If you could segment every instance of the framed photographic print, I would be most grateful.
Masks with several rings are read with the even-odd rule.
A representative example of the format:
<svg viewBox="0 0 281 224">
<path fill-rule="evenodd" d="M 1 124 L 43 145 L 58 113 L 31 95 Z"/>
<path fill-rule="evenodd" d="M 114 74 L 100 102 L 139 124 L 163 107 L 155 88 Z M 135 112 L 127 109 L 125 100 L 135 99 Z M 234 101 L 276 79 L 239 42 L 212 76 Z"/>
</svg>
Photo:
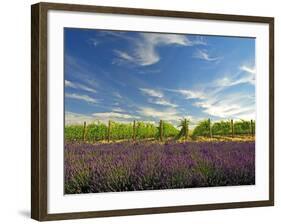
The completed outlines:
<svg viewBox="0 0 281 224">
<path fill-rule="evenodd" d="M 177 212 L 247 207 L 270 206 L 274 205 L 274 18 L 263 17 L 172 11 L 47 3 L 32 4 L 32 169 L 32 218 L 40 221 L 51 220 Z"/>
</svg>

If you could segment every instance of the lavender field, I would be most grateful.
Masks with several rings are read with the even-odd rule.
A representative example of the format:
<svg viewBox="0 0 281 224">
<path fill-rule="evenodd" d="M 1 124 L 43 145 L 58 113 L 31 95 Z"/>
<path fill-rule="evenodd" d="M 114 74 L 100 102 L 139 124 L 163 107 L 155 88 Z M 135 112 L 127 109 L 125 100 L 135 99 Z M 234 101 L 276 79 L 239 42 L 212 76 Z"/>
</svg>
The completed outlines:
<svg viewBox="0 0 281 224">
<path fill-rule="evenodd" d="M 248 142 L 198 142 L 170 143 L 138 142 L 126 142 L 102 144 L 70 143 L 65 143 L 65 193 L 70 194 L 103 192 L 133 191 L 184 188 L 221 186 L 248 185 L 255 185 L 255 144 L 253 140 Z"/>
</svg>

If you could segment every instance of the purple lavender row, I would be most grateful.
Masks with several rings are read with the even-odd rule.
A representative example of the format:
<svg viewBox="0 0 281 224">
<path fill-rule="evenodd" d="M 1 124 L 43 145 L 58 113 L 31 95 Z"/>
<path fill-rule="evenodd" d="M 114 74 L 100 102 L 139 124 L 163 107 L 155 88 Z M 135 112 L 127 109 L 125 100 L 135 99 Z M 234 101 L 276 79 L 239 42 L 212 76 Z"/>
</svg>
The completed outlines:
<svg viewBox="0 0 281 224">
<path fill-rule="evenodd" d="M 95 145 L 82 143 L 65 143 L 65 193 L 70 194 L 100 192 L 108 192 L 131 191 L 163 189 L 187 188 L 196 187 L 226 186 L 243 185 L 251 185 L 255 184 L 255 142 L 192 142 L 163 144 L 151 143 L 143 143 L 124 142 L 120 143 Z"/>
</svg>

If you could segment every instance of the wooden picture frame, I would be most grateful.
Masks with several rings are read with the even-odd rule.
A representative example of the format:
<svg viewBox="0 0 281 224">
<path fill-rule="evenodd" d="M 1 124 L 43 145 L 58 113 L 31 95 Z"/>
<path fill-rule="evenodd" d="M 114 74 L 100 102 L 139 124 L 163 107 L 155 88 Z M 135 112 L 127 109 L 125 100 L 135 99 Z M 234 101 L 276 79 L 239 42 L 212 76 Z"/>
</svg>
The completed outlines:
<svg viewBox="0 0 281 224">
<path fill-rule="evenodd" d="M 31 143 L 31 188 L 31 218 L 41 221 L 67 219 L 74 219 L 117 216 L 136 215 L 178 212 L 197 211 L 221 209 L 239 208 L 269 206 L 274 206 L 274 18 L 269 17 L 247 16 L 217 14 L 175 11 L 153 10 L 148 9 L 126 8 L 81 5 L 48 3 L 39 3 L 31 6 L 31 38 L 32 42 L 31 49 L 31 57 L 32 61 L 31 66 L 31 127 L 32 140 Z M 215 21 L 244 22 L 265 24 L 269 24 L 269 109 L 269 165 L 268 200 L 248 201 L 228 203 L 222 203 L 191 205 L 142 208 L 136 208 L 100 211 L 74 212 L 48 214 L 48 162 L 48 121 L 47 117 L 48 109 L 47 88 L 48 78 L 47 72 L 48 64 L 47 48 L 48 38 L 47 28 L 48 24 L 47 14 L 50 10 L 74 12 L 79 12 L 129 15 L 144 16 L 153 16 L 171 18 L 183 18 L 209 20 Z"/>
</svg>

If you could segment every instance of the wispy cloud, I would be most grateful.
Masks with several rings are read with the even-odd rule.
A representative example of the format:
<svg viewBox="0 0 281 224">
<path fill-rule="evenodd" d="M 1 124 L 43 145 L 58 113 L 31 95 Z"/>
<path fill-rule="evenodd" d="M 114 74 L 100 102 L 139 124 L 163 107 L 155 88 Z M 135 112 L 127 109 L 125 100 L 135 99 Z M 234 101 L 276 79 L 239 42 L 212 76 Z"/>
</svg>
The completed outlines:
<svg viewBox="0 0 281 224">
<path fill-rule="evenodd" d="M 215 88 L 213 91 L 209 90 L 205 92 L 197 92 L 188 91 L 188 95 L 185 99 L 192 99 L 195 101 L 193 105 L 202 109 L 203 112 L 209 115 L 222 118 L 224 119 L 229 118 L 239 118 L 243 119 L 254 118 L 255 114 L 255 100 L 254 96 L 250 96 L 246 93 L 236 94 L 227 93 L 219 91 Z M 189 97 L 190 92 L 191 92 L 192 97 Z M 184 91 L 182 95 L 185 96 Z"/>
<path fill-rule="evenodd" d="M 143 93 L 149 96 L 161 98 L 164 96 L 162 92 L 158 90 L 151 89 L 145 88 L 139 88 Z"/>
<path fill-rule="evenodd" d="M 140 88 L 141 92 L 153 98 L 148 98 L 148 102 L 159 105 L 172 107 L 176 107 L 179 106 L 171 102 L 167 99 L 165 97 L 162 91 L 153 89 L 144 88 Z"/>
<path fill-rule="evenodd" d="M 120 58 L 118 59 L 125 60 L 130 62 L 134 62 L 135 60 L 135 58 L 134 57 L 130 55 L 126 52 L 119 50 L 114 50 L 115 54 Z"/>
<path fill-rule="evenodd" d="M 68 80 L 65 80 L 65 87 L 67 87 L 77 89 L 83 90 L 89 92 L 96 93 L 96 90 L 94 88 L 90 87 L 87 86 L 79 83 L 72 82 Z"/>
<path fill-rule="evenodd" d="M 203 112 L 211 116 L 213 116 L 226 119 L 227 118 L 253 119 L 255 115 L 255 99 L 254 95 L 250 95 L 247 93 L 237 93 L 227 92 L 226 90 L 231 87 L 237 85 L 243 84 L 247 84 L 254 85 L 255 77 L 255 69 L 251 67 L 241 66 L 238 70 L 237 74 L 233 75 L 227 75 L 215 80 L 210 83 L 203 84 L 202 90 L 184 89 L 165 89 L 166 91 L 170 91 L 181 94 L 185 99 L 189 100 L 193 99 L 193 105 L 202 109 Z"/>
<path fill-rule="evenodd" d="M 65 80 L 65 87 L 76 88 L 76 85 L 71 82 L 72 81 Z"/>
<path fill-rule="evenodd" d="M 103 112 L 101 113 L 94 113 L 92 114 L 93 118 L 101 120 L 120 119 L 138 119 L 141 117 L 137 116 L 123 113 L 115 112 Z"/>
<path fill-rule="evenodd" d="M 80 89 L 86 91 L 94 93 L 96 93 L 100 85 L 95 77 L 96 75 L 93 71 L 93 70 L 87 61 L 86 61 L 81 58 L 77 58 L 70 55 L 66 53 L 65 56 L 65 86 L 68 87 L 76 89 Z M 71 77 L 75 78 L 75 80 L 80 80 L 80 82 L 74 82 L 69 80 L 70 76 Z M 96 69 L 97 71 L 103 75 L 104 75 L 100 70 Z M 85 84 L 80 83 L 81 81 Z"/>
<path fill-rule="evenodd" d="M 153 99 L 149 98 L 148 101 L 151 103 L 164 106 L 174 107 L 178 107 L 178 105 L 176 104 L 171 103 L 171 102 L 166 99 L 162 98 L 158 99 Z"/>
<path fill-rule="evenodd" d="M 114 93 L 113 91 L 113 96 L 114 96 L 119 99 L 122 99 L 123 98 L 119 92 L 115 91 Z"/>
<path fill-rule="evenodd" d="M 174 90 L 174 92 L 180 93 L 184 98 L 188 100 L 193 99 L 193 105 L 202 109 L 203 112 L 211 116 L 219 117 L 224 119 L 229 118 L 254 118 L 255 110 L 255 103 L 254 96 L 250 96 L 244 93 L 239 94 L 235 94 L 227 93 L 223 92 L 223 89 L 218 86 L 217 88 L 211 88 L 213 89 L 208 88 L 204 91 L 182 90 Z"/>
<path fill-rule="evenodd" d="M 121 112 L 121 113 L 125 112 L 125 110 L 119 107 L 117 107 L 112 109 L 114 110 L 112 111 L 117 112 Z"/>
<path fill-rule="evenodd" d="M 154 64 L 158 62 L 161 58 L 156 48 L 161 46 L 174 45 L 186 46 L 201 45 L 207 45 L 202 39 L 198 39 L 190 40 L 186 35 L 176 34 L 168 34 L 146 33 L 141 33 L 132 41 L 131 37 L 129 40 L 133 43 L 132 51 L 128 52 L 119 50 L 114 50 L 114 51 L 118 57 L 119 61 L 120 62 L 124 61 L 132 63 L 136 65 L 142 66 L 146 66 Z"/>
<path fill-rule="evenodd" d="M 205 97 L 206 97 L 204 92 L 200 91 L 193 90 L 187 89 L 165 89 L 168 91 L 172 92 L 179 93 L 184 96 L 185 99 L 205 99 Z"/>
<path fill-rule="evenodd" d="M 227 76 L 223 77 L 220 79 L 216 80 L 216 84 L 217 86 L 222 88 L 229 87 L 241 84 L 245 84 L 246 83 L 254 85 L 255 83 L 255 77 L 252 75 L 244 75 L 246 76 L 242 76 L 235 78 L 237 79 L 230 77 L 232 76 Z"/>
<path fill-rule="evenodd" d="M 254 96 L 250 96 L 245 93 L 237 94 L 233 94 L 229 93 L 229 94 L 222 92 L 218 92 L 214 91 L 209 91 L 207 95 L 207 92 L 204 97 L 195 98 L 194 106 L 201 108 L 203 112 L 209 115 L 225 119 L 232 118 L 246 119 L 251 118 L 253 119 L 255 115 L 255 103 Z"/>
<path fill-rule="evenodd" d="M 74 93 L 66 93 L 65 96 L 67 98 L 73 99 L 80 100 L 84 101 L 88 103 L 95 103 L 99 102 L 95 99 L 87 95 L 82 95 Z"/>
<path fill-rule="evenodd" d="M 141 118 L 140 117 L 135 115 L 128 114 L 111 111 L 112 112 L 106 112 L 87 114 L 83 114 L 75 113 L 68 111 L 66 111 L 65 114 L 65 123 L 68 124 L 82 124 L 84 121 L 88 123 L 91 123 L 99 121 L 100 122 L 106 123 L 110 120 L 113 120 L 117 122 L 131 122 L 136 119 L 136 120 Z"/>
<path fill-rule="evenodd" d="M 254 118 L 255 112 L 255 101 L 253 96 L 249 96 L 246 94 L 237 94 L 219 95 L 220 94 L 213 96 L 209 97 L 204 100 L 194 103 L 195 106 L 203 108 L 203 112 L 204 112 L 210 115 L 222 118 L 250 118 L 248 117 Z"/>
<path fill-rule="evenodd" d="M 158 120 L 162 119 L 168 121 L 177 121 L 181 119 L 182 117 L 177 110 L 169 108 L 170 109 L 162 110 L 158 110 L 154 108 L 148 107 L 141 107 L 140 109 L 139 107 L 138 113 L 143 117 L 153 118 Z"/>
<path fill-rule="evenodd" d="M 65 123 L 66 125 L 75 124 L 83 124 L 83 122 L 85 122 L 89 123 L 93 122 L 93 117 L 89 115 L 82 114 L 70 112 L 71 111 L 66 111 L 65 114 Z"/>
<path fill-rule="evenodd" d="M 255 72 L 256 72 L 254 67 L 249 67 L 244 65 L 240 67 L 238 72 L 234 75 L 226 75 L 223 77 L 217 80 L 215 80 L 215 85 L 222 88 L 229 87 L 241 84 L 243 84 L 247 83 L 253 85 L 255 84 Z"/>
<path fill-rule="evenodd" d="M 105 31 L 100 31 L 99 34 L 103 37 L 109 37 L 118 38 L 129 41 L 134 41 L 135 39 L 135 38 L 128 35 L 127 36 L 127 32 L 121 31 L 115 31 L 103 30 Z"/>
<path fill-rule="evenodd" d="M 205 50 L 199 49 L 197 49 L 193 55 L 193 57 L 199 59 L 211 62 L 218 62 L 223 58 L 221 57 L 216 57 L 210 56 L 210 52 L 209 54 L 208 51 L 204 49 Z"/>
<path fill-rule="evenodd" d="M 249 73 L 254 74 L 256 73 L 256 68 L 254 67 L 249 67 L 245 65 L 242 65 L 240 68 L 241 70 Z"/>
</svg>

